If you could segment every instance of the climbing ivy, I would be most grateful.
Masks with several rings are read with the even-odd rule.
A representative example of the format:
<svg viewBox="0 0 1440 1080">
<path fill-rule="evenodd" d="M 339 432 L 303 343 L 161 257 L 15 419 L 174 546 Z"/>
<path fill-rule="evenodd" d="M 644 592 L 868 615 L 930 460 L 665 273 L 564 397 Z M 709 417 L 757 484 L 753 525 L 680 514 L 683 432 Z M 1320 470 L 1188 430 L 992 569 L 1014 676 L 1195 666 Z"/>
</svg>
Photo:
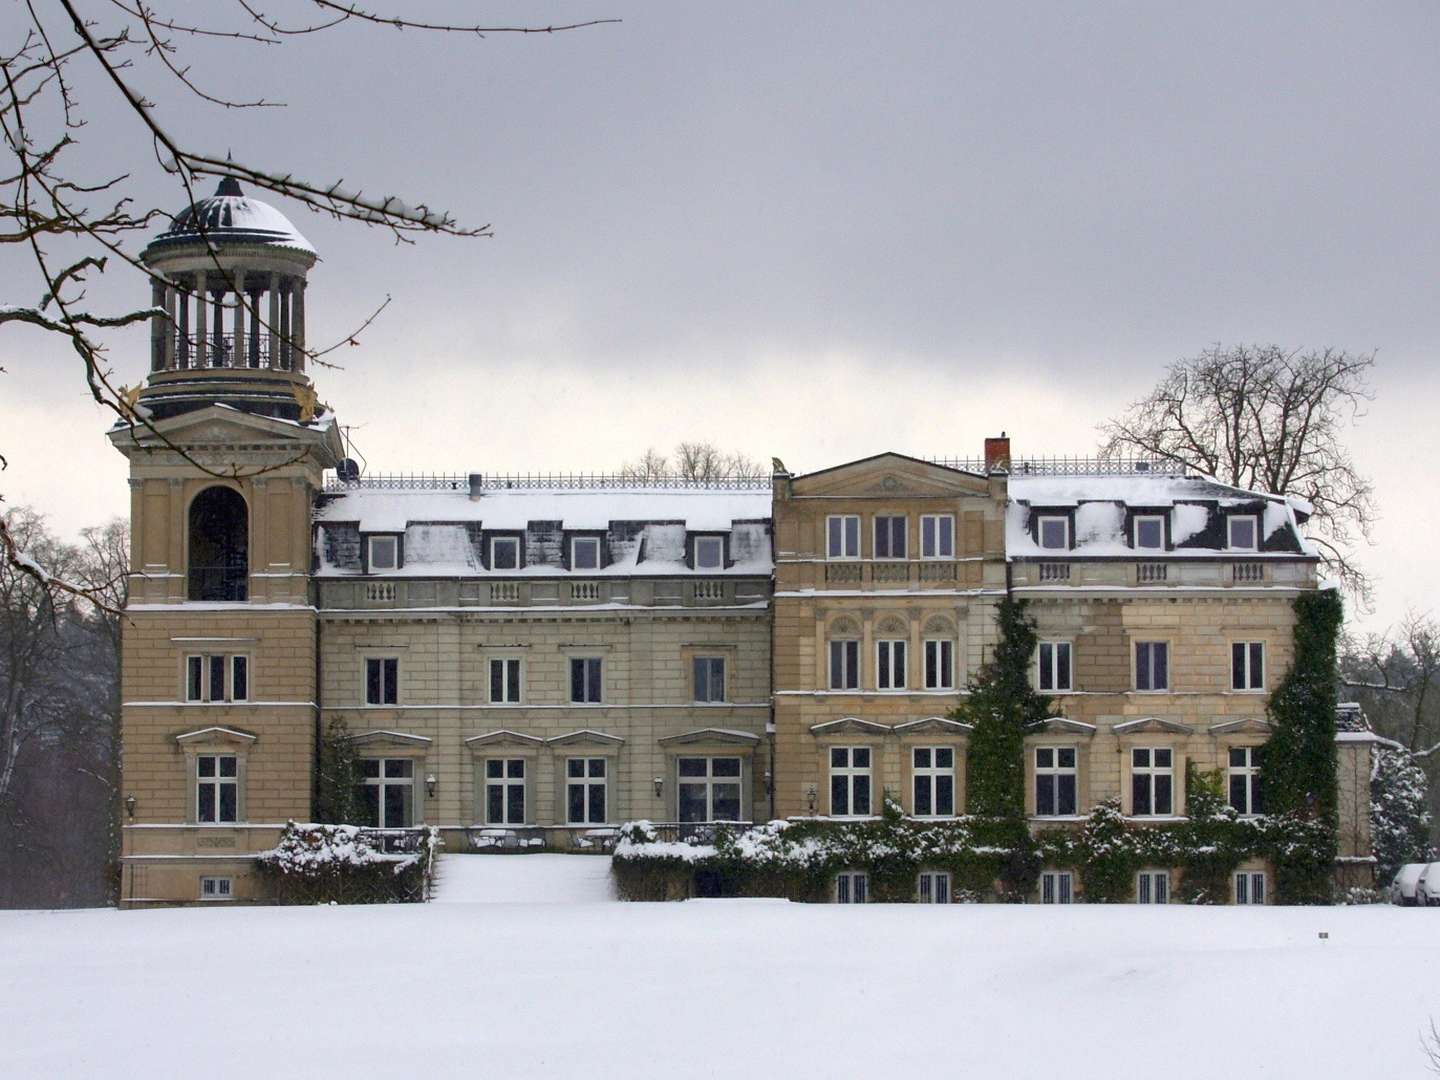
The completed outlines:
<svg viewBox="0 0 1440 1080">
<path fill-rule="evenodd" d="M 1295 612 L 1293 665 L 1271 695 L 1267 709 L 1273 732 L 1265 747 L 1265 767 L 1261 775 L 1267 810 L 1322 823 L 1331 838 L 1327 849 L 1282 854 L 1276 863 L 1276 894 L 1293 903 L 1324 903 L 1330 900 L 1335 855 L 1338 851 L 1338 768 L 1335 745 L 1336 673 L 1337 642 L 1343 619 L 1343 606 L 1338 590 L 1328 589 L 1301 594 L 1292 604 Z"/>
</svg>

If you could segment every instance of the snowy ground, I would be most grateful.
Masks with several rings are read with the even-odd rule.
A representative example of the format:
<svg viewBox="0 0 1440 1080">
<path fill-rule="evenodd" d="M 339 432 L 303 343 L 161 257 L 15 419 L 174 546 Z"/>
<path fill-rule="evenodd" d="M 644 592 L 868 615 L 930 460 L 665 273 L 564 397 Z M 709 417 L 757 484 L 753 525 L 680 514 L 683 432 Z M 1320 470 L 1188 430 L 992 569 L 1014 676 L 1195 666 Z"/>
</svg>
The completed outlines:
<svg viewBox="0 0 1440 1080">
<path fill-rule="evenodd" d="M 797 905 L 765 901 L 702 901 L 664 905 L 610 904 L 602 858 L 528 855 L 449 857 L 442 902 L 425 906 L 272 909 L 228 907 L 132 912 L 0 912 L 0 1076 L 533 1077 L 992 1076 L 1111 1080 L 1115 1077 L 1425 1077 L 1419 1034 L 1440 1011 L 1440 911 L 1381 907 L 1343 909 Z"/>
</svg>

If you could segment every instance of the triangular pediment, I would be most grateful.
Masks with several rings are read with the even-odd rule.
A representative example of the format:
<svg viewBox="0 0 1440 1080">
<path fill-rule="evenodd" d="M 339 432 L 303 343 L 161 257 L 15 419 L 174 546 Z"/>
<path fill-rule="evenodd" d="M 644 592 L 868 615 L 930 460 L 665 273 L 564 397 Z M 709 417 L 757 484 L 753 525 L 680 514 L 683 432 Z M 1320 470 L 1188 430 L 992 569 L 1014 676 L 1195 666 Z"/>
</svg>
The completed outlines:
<svg viewBox="0 0 1440 1080">
<path fill-rule="evenodd" d="M 619 736 L 591 729 L 583 729 L 546 739 L 547 745 L 557 747 L 594 746 L 610 748 L 622 745 L 625 740 Z"/>
<path fill-rule="evenodd" d="M 1225 735 L 1236 734 L 1269 736 L 1272 732 L 1272 727 L 1266 720 L 1256 717 L 1247 717 L 1217 723 L 1210 726 L 1208 730 L 1211 735 Z"/>
<path fill-rule="evenodd" d="M 1086 736 L 1093 736 L 1097 731 L 1096 725 L 1086 722 L 1058 716 L 1044 719 L 1036 723 L 1029 729 L 1028 734 L 1066 734 Z"/>
<path fill-rule="evenodd" d="M 527 749 L 533 749 L 545 744 L 543 738 L 522 733 L 507 729 L 501 729 L 469 737 L 463 741 L 473 751 L 505 747 Z"/>
<path fill-rule="evenodd" d="M 844 717 L 811 725 L 810 730 L 815 735 L 847 734 L 885 735 L 892 731 L 891 726 L 879 722 L 852 717 Z"/>
<path fill-rule="evenodd" d="M 337 459 L 344 453 L 333 418 L 312 424 L 258 415 L 225 404 L 213 404 L 200 409 L 161 419 L 152 420 L 149 425 L 118 425 L 110 430 L 109 437 L 118 448 L 162 446 L 166 443 L 189 448 L 220 447 L 239 445 L 289 445 L 298 450 L 302 446 L 321 446 Z"/>
<path fill-rule="evenodd" d="M 257 736 L 244 730 L 220 726 L 211 726 L 179 733 L 173 736 L 176 742 L 182 746 L 224 746 L 239 749 L 245 748 L 257 741 Z"/>
<path fill-rule="evenodd" d="M 1191 726 L 1178 721 L 1157 717 L 1144 717 L 1122 722 L 1114 725 L 1112 731 L 1118 735 L 1144 734 L 1149 733 L 1193 734 L 1194 730 Z"/>
<path fill-rule="evenodd" d="M 797 477 L 792 481 L 791 492 L 794 497 L 816 496 L 870 498 L 940 497 L 988 496 L 989 490 L 986 477 L 931 463 L 893 452 L 888 452 Z"/>
<path fill-rule="evenodd" d="M 703 728 L 673 736 L 657 739 L 658 743 L 663 746 L 673 746 L 709 743 L 752 746 L 760 741 L 760 737 L 755 734 L 727 729 L 711 728 Z"/>
<path fill-rule="evenodd" d="M 941 735 L 964 736 L 973 731 L 973 725 L 937 716 L 933 716 L 905 722 L 895 725 L 893 729 L 897 735 Z"/>
<path fill-rule="evenodd" d="M 426 736 L 391 730 L 373 730 L 348 737 L 353 746 L 371 749 L 422 749 L 429 746 L 433 739 Z"/>
</svg>

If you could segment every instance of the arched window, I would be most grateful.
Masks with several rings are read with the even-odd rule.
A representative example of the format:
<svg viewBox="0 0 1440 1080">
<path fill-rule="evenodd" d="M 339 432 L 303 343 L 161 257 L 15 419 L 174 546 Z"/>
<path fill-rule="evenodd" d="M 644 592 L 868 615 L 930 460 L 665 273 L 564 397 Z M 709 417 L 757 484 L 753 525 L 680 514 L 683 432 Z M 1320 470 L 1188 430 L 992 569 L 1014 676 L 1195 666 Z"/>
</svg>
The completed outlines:
<svg viewBox="0 0 1440 1080">
<path fill-rule="evenodd" d="M 193 601 L 243 601 L 247 599 L 248 583 L 248 511 L 244 498 L 233 489 L 217 486 L 205 489 L 190 505 L 189 519 L 188 597 Z"/>
</svg>

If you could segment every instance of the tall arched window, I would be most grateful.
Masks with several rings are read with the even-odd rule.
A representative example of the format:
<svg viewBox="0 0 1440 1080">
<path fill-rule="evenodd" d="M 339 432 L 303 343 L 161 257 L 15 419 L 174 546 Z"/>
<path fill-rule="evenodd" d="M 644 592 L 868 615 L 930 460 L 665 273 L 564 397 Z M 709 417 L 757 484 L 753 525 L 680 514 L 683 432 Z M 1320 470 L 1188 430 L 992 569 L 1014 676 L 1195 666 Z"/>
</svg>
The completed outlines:
<svg viewBox="0 0 1440 1080">
<path fill-rule="evenodd" d="M 244 498 L 233 489 L 218 486 L 206 489 L 192 501 L 189 513 L 188 595 L 190 600 L 207 601 L 243 601 L 247 599 L 248 583 L 248 511 Z"/>
</svg>

